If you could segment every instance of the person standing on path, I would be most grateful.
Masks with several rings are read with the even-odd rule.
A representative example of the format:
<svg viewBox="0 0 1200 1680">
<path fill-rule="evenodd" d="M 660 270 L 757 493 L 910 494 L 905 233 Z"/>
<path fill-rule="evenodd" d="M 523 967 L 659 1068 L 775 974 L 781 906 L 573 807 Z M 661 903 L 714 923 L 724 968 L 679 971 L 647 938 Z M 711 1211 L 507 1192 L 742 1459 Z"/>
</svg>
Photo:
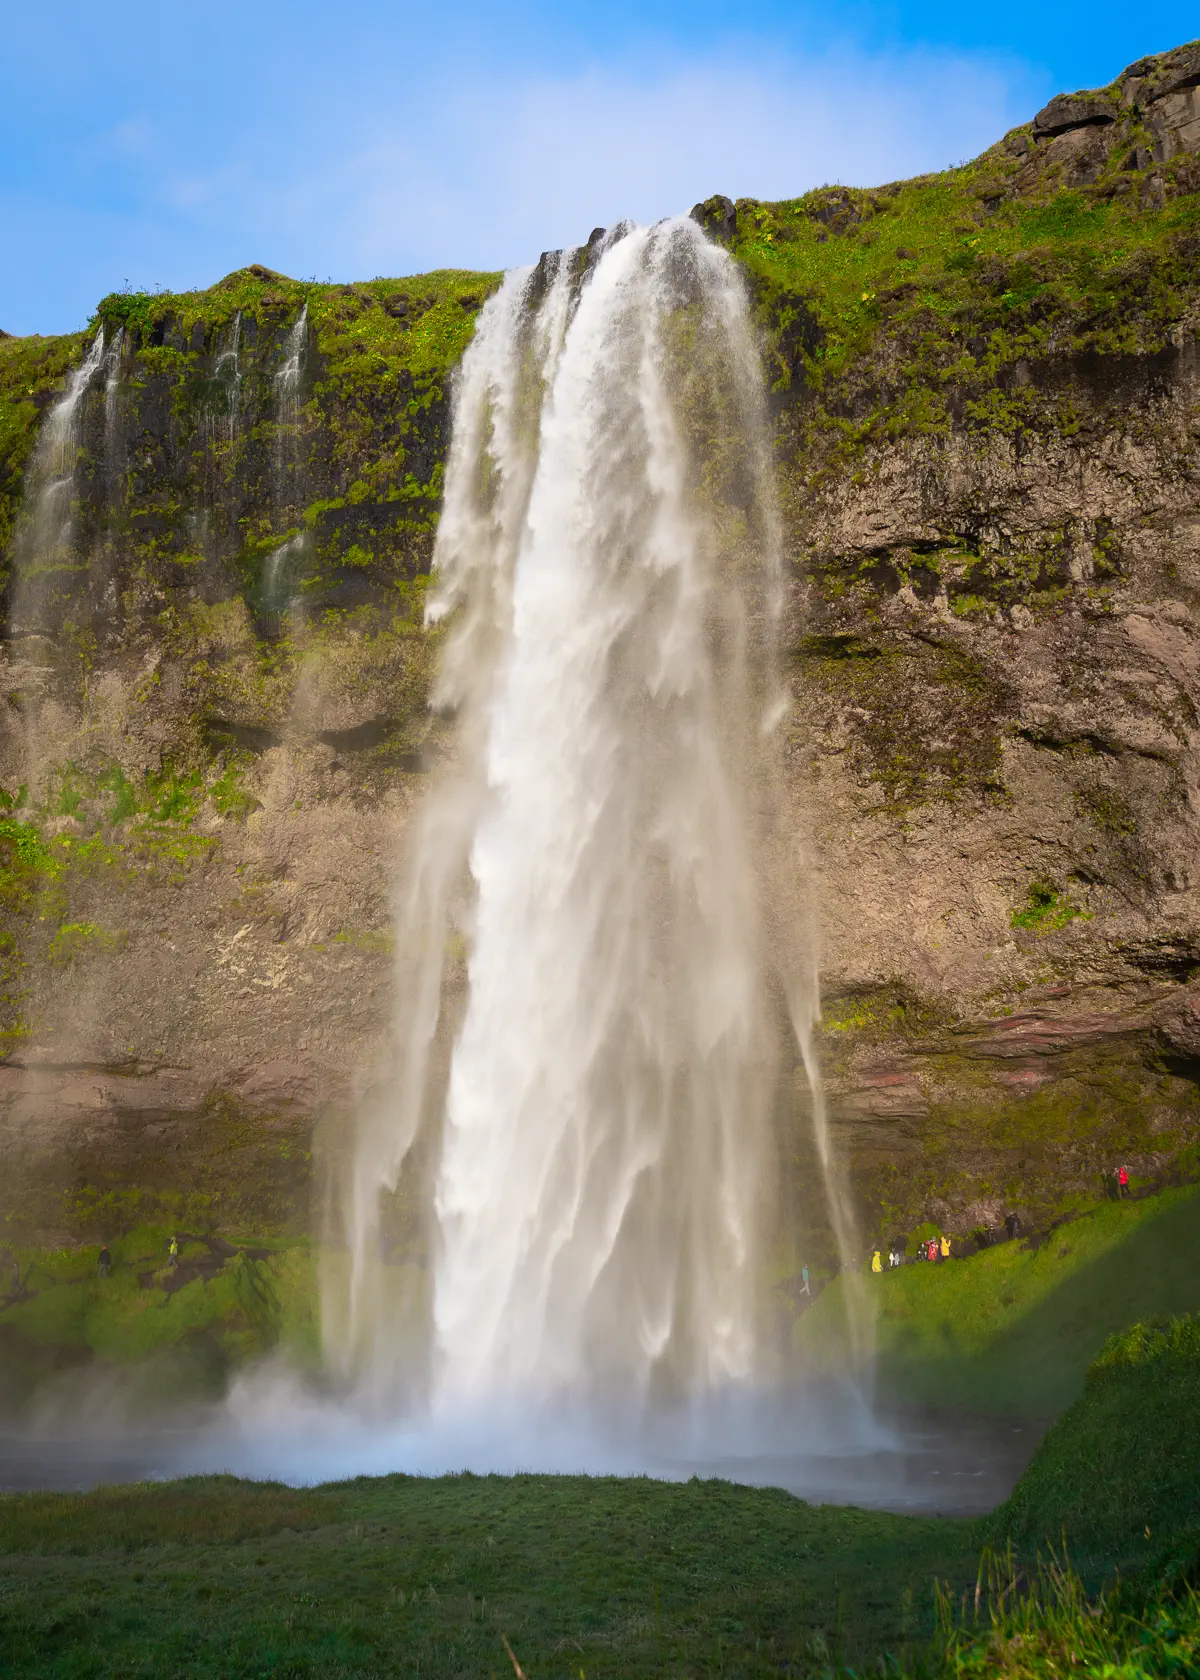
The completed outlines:
<svg viewBox="0 0 1200 1680">
<path fill-rule="evenodd" d="M 1118 1195 L 1119 1199 L 1128 1198 L 1130 1194 L 1130 1177 L 1126 1165 L 1121 1165 L 1117 1172 Z"/>
<path fill-rule="evenodd" d="M 108 1247 L 105 1243 L 99 1252 L 97 1270 L 97 1276 L 103 1279 L 109 1277 L 111 1266 L 111 1255 Z"/>
<path fill-rule="evenodd" d="M 883 1268 L 882 1266 L 881 1251 L 877 1248 L 872 1252 L 871 1267 L 872 1273 L 882 1273 Z"/>
<path fill-rule="evenodd" d="M 168 1269 L 173 1271 L 178 1269 L 179 1258 L 179 1247 L 177 1235 L 172 1235 L 169 1246 L 168 1255 Z"/>
<path fill-rule="evenodd" d="M 951 1255 L 951 1240 L 948 1235 L 942 1234 L 940 1241 L 940 1255 L 943 1260 L 949 1259 Z"/>
</svg>

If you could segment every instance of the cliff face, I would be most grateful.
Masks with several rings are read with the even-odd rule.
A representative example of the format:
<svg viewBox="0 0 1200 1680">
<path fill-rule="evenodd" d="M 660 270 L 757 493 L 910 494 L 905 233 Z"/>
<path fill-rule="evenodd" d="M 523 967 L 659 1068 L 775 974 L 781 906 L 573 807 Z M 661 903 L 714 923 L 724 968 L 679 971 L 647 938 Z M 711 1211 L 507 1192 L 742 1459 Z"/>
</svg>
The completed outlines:
<svg viewBox="0 0 1200 1680">
<path fill-rule="evenodd" d="M 306 287 L 251 268 L 198 295 L 106 298 L 87 334 L 65 341 L 12 340 L 0 347 L 6 428 L 7 619 L 0 752 L 3 942 L 3 1208 L 14 1236 L 86 1233 L 114 1217 L 189 1218 L 205 1227 L 307 1228 L 310 1132 L 323 1102 L 344 1103 L 385 1027 L 391 940 L 387 891 L 399 827 L 439 743 L 425 703 L 435 650 L 422 613 L 448 430 L 448 378 L 495 276 L 443 274 L 359 287 Z"/>
<path fill-rule="evenodd" d="M 1200 362 L 1200 45 L 1132 66 L 1109 90 L 1062 97 L 964 169 L 872 190 L 825 189 L 777 206 L 713 199 L 695 212 L 742 262 L 756 302 L 775 410 L 792 573 L 793 785 L 822 869 L 827 1076 L 872 1230 L 903 1229 L 931 1216 L 965 1230 L 1019 1204 L 1039 1218 L 1088 1193 L 1117 1158 L 1149 1174 L 1185 1170 L 1200 1136 L 1200 850 Z M 351 287 L 305 286 L 247 269 L 204 294 L 108 298 L 83 338 L 0 342 L 1 509 L 8 567 L 2 758 L 5 934 L 4 1211 L 13 1233 L 87 1235 L 114 1213 L 192 1208 L 214 1228 L 302 1224 L 313 1116 L 345 1108 L 386 1030 L 389 973 L 388 874 L 400 830 L 427 771 L 453 743 L 425 706 L 436 648 L 420 617 L 447 432 L 447 378 L 495 276 L 445 275 Z M 91 353 L 94 373 L 64 419 L 64 376 Z"/>
</svg>

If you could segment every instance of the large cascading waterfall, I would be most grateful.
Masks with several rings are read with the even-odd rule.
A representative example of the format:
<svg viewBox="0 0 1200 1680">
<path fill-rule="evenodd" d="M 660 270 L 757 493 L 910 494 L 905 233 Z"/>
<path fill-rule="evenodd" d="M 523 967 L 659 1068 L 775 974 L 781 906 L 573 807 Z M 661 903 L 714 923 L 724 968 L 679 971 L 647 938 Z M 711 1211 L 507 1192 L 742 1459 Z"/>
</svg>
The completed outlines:
<svg viewBox="0 0 1200 1680">
<path fill-rule="evenodd" d="M 775 664 L 782 573 L 761 373 L 737 268 L 690 220 L 618 232 L 509 276 L 483 312 L 460 375 L 431 616 L 446 625 L 436 705 L 455 718 L 455 759 L 413 822 L 397 888 L 398 1002 L 395 1065 L 361 1116 L 342 1204 L 350 1266 L 331 1278 L 325 1312 L 329 1348 L 367 1396 L 385 1410 L 428 1396 L 435 1412 L 520 1401 L 672 1401 L 770 1380 L 774 1349 L 765 1270 L 781 1240 L 779 1108 L 785 1018 L 790 1004 L 803 1037 L 816 999 L 812 946 L 780 899 L 797 891 L 781 854 L 775 773 L 782 695 Z M 408 1247 L 395 1237 L 396 1207 L 407 1213 Z"/>
</svg>

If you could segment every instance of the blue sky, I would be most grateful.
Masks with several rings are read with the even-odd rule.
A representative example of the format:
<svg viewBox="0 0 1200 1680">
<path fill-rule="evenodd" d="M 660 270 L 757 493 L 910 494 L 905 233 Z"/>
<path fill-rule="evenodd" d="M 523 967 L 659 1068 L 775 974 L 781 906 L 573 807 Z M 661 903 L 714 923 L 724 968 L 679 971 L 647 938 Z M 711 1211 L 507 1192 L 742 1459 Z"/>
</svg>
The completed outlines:
<svg viewBox="0 0 1200 1680">
<path fill-rule="evenodd" d="M 1175 45 L 1197 33 L 1196 1 L 1166 0 L 1153 8 L 1066 0 L 1040 6 L 869 0 L 835 6 L 762 0 L 586 0 L 571 5 L 541 0 L 337 0 L 177 0 L 102 8 L 92 0 L 27 0 L 3 25 L 4 98 L 0 103 L 0 326 L 14 333 L 77 329 L 108 290 L 202 286 L 253 260 L 295 275 L 352 279 L 448 266 L 496 268 L 527 260 L 623 215 L 652 220 L 716 191 L 778 198 L 828 180 L 874 183 L 957 162 L 980 150 L 1058 91 L 1102 84 L 1137 57 Z"/>
</svg>

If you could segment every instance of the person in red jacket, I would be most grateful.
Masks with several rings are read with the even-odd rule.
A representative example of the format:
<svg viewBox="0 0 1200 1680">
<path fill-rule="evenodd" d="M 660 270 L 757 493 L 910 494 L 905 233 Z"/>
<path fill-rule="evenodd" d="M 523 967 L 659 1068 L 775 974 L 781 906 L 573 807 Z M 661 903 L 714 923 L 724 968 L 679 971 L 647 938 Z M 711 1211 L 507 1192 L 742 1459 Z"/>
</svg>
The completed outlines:
<svg viewBox="0 0 1200 1680">
<path fill-rule="evenodd" d="M 1127 1166 L 1121 1165 L 1117 1172 L 1118 1194 L 1119 1198 L 1125 1198 L 1130 1196 L 1130 1180 Z"/>
</svg>

